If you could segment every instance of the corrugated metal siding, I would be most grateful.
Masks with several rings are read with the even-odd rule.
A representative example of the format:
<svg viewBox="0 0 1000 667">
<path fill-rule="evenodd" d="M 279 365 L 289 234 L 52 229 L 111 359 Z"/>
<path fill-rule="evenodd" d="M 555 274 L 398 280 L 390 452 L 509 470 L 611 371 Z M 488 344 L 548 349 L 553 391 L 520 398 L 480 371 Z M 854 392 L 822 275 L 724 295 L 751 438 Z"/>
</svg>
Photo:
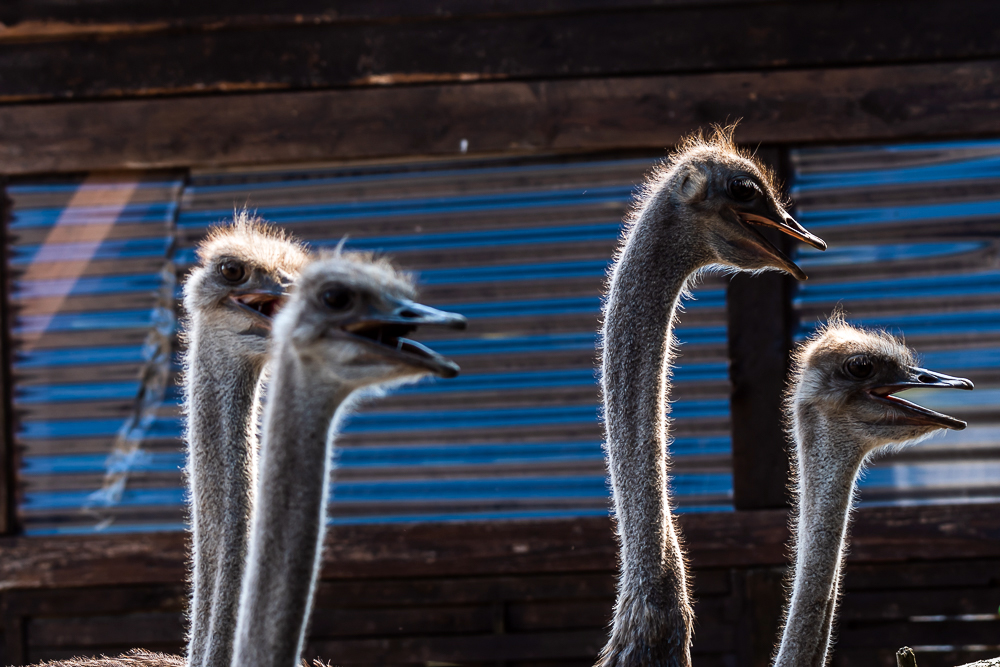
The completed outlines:
<svg viewBox="0 0 1000 667">
<path fill-rule="evenodd" d="M 792 191 L 800 221 L 831 244 L 826 254 L 800 248 L 798 259 L 811 278 L 800 286 L 794 305 L 801 319 L 802 336 L 840 303 L 851 320 L 903 334 L 929 368 L 972 378 L 977 387 L 972 393 L 911 392 L 919 402 L 970 421 L 967 431 L 945 433 L 873 465 L 861 481 L 861 502 L 893 504 L 1000 498 L 1000 196 L 1000 140 L 912 145 L 793 150 L 794 177 Z"/>
<path fill-rule="evenodd" d="M 128 494 L 157 489 L 163 482 L 144 463 L 157 457 L 170 396 L 171 348 L 174 335 L 174 272 L 170 263 L 174 220 L 183 182 L 176 174 L 151 174 L 18 182 L 7 187 L 14 206 L 10 225 L 11 327 L 16 442 L 20 466 L 18 512 L 28 534 L 92 529 L 119 520 L 130 523 L 145 521 L 144 512 L 128 506 Z M 171 486 L 175 486 L 179 471 L 176 462 L 170 469 Z M 176 452 L 177 442 L 170 437 L 166 448 Z"/>
<path fill-rule="evenodd" d="M 463 374 L 453 381 L 424 381 L 365 408 L 345 423 L 331 508 L 335 523 L 504 518 L 606 514 L 609 506 L 599 427 L 594 348 L 603 279 L 634 187 L 653 161 L 631 159 L 593 162 L 467 162 L 194 174 L 184 189 L 177 218 L 175 263 L 179 277 L 191 266 L 194 246 L 210 225 L 231 216 L 234 206 L 245 205 L 318 247 L 335 245 L 346 235 L 348 248 L 384 251 L 418 276 L 424 301 L 468 315 L 471 325 L 465 333 L 428 332 L 421 338 L 462 364 Z M 721 278 L 708 278 L 688 303 L 678 335 L 683 343 L 674 396 L 674 488 L 682 511 L 714 511 L 732 508 L 726 346 L 725 284 Z M 112 507 L 104 509 L 102 530 L 180 529 L 183 524 L 182 453 L 176 389 L 166 395 L 169 404 L 150 428 L 141 455 L 130 459 L 130 477 Z M 74 480 L 73 486 L 48 486 L 23 504 L 24 514 L 44 511 L 48 522 L 30 521 L 29 532 L 95 530 L 95 520 L 80 511 L 104 478 L 108 443 L 24 458 L 23 475 L 38 480 Z M 121 424 L 111 415 L 100 423 L 90 420 L 78 428 L 112 432 Z M 115 392 L 111 386 L 89 390 Z"/>
</svg>

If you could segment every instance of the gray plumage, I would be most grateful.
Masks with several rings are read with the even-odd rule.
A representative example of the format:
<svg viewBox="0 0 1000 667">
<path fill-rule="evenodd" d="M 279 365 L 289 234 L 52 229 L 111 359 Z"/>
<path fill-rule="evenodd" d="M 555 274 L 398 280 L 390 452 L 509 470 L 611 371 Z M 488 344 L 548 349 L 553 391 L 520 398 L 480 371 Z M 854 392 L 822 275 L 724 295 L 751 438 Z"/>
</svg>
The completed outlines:
<svg viewBox="0 0 1000 667">
<path fill-rule="evenodd" d="M 244 575 L 233 667 L 294 667 L 303 648 L 305 628 L 319 570 L 326 515 L 335 430 L 356 397 L 433 373 L 448 377 L 457 373 L 457 366 L 400 336 L 424 323 L 463 327 L 464 319 L 413 303 L 413 285 L 387 263 L 356 255 L 340 254 L 318 260 L 303 270 L 290 300 L 275 320 L 268 401 L 264 414 L 260 472 L 247 568 Z"/>
<path fill-rule="evenodd" d="M 192 527 L 192 592 L 187 660 L 190 667 L 227 667 L 231 660 L 241 581 L 246 554 L 255 478 L 260 382 L 266 358 L 271 316 L 307 258 L 302 246 L 282 233 L 243 212 L 237 215 L 233 224 L 215 229 L 197 249 L 199 261 L 184 284 L 184 305 L 188 321 L 183 336 L 187 344 L 184 360 L 184 411 L 187 416 L 186 438 L 188 449 L 186 475 L 190 490 Z"/>
<path fill-rule="evenodd" d="M 793 520 L 795 567 L 790 603 L 775 661 L 778 667 L 823 667 L 827 662 L 838 601 L 843 558 L 847 543 L 847 529 L 859 471 L 873 454 L 913 443 L 943 428 L 962 429 L 966 423 L 915 405 L 892 394 L 913 386 L 972 389 L 972 382 L 916 368 L 913 354 L 906 346 L 885 333 L 856 329 L 836 316 L 796 353 L 793 378 L 787 399 L 788 428 L 794 441 L 793 461 L 796 510 Z"/>
<path fill-rule="evenodd" d="M 302 245 L 243 211 L 236 214 L 232 224 L 215 228 L 197 248 L 199 263 L 190 273 L 184 285 L 185 328 L 181 335 L 187 344 L 184 360 L 184 409 L 187 419 L 186 440 L 188 444 L 187 479 L 191 491 L 193 535 L 192 564 L 192 595 L 187 658 L 135 649 L 116 658 L 78 658 L 41 664 L 47 667 L 191 667 L 197 665 L 228 666 L 231 658 L 241 580 L 245 561 L 255 476 L 260 380 L 267 356 L 270 319 L 307 257 Z M 242 265 L 244 276 L 229 281 L 220 272 L 226 262 L 229 270 Z"/>
<path fill-rule="evenodd" d="M 752 158 L 736 150 L 730 127 L 705 140 L 699 134 L 689 138 L 647 181 L 629 218 L 608 283 L 602 334 L 601 386 L 603 391 L 606 450 L 621 549 L 621 571 L 610 639 L 597 663 L 606 666 L 689 666 L 693 615 L 682 543 L 672 519 L 667 481 L 668 455 L 669 370 L 673 354 L 673 329 L 679 299 L 696 273 L 711 266 L 730 271 L 783 270 L 804 279 L 804 273 L 753 229 L 755 225 L 773 226 L 822 248 L 826 245 L 797 225 L 783 209 L 770 173 Z"/>
</svg>

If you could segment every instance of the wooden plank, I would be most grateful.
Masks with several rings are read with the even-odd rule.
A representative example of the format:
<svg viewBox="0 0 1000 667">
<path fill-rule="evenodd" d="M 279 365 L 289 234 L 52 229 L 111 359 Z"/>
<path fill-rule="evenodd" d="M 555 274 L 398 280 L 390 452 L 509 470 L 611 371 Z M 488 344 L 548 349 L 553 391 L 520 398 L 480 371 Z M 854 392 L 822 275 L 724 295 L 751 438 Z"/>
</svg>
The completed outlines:
<svg viewBox="0 0 1000 667">
<path fill-rule="evenodd" d="M 346 637 L 420 635 L 478 634 L 491 632 L 493 624 L 493 609 L 489 606 L 461 606 L 445 605 L 433 607 L 372 609 L 353 608 L 332 610 L 318 608 L 314 611 L 310 625 L 309 635 L 313 640 Z"/>
<path fill-rule="evenodd" d="M 917 645 L 959 646 L 978 645 L 995 645 L 996 637 L 1000 635 L 1000 619 L 969 621 L 951 619 L 929 622 L 911 622 L 906 619 L 885 623 L 870 623 L 842 624 L 839 634 L 838 645 L 845 648 Z"/>
<path fill-rule="evenodd" d="M 364 20 L 458 17 L 484 15 L 518 15 L 573 11 L 599 11 L 611 9 L 668 6 L 696 6 L 705 7 L 740 4 L 763 4 L 762 0 L 628 0 L 624 2 L 613 0 L 439 0 L 417 3 L 406 0 L 385 0 L 375 3 L 364 0 L 297 0 L 293 3 L 276 0 L 218 0 L 212 4 L 192 0 L 172 0 L 168 10 L 156 3 L 138 3 L 133 0 L 103 0 L 67 3 L 61 0 L 21 0 L 16 3 L 3 3 L 0 19 L 5 25 L 21 28 L 29 34 L 48 34 L 42 30 L 47 26 L 50 32 L 58 28 L 66 30 L 110 23 L 121 31 L 150 23 L 156 25 L 165 24 L 176 27 L 208 23 L 230 25 L 258 24 L 262 22 L 346 22 Z"/>
<path fill-rule="evenodd" d="M 883 563 L 855 564 L 847 569 L 843 589 L 849 591 L 920 589 L 930 587 L 961 588 L 967 587 L 985 589 L 995 585 L 998 568 L 995 559 L 964 559 L 956 560 L 929 562 L 910 562 L 904 569 Z"/>
<path fill-rule="evenodd" d="M 26 622 L 29 653 L 36 647 L 91 647 L 98 648 L 116 645 L 124 647 L 144 646 L 165 643 L 173 645 L 184 644 L 184 622 L 181 612 L 167 613 L 146 612 L 123 615 L 102 616 L 89 614 L 79 617 L 32 618 Z"/>
<path fill-rule="evenodd" d="M 840 617 L 843 621 L 903 619 L 914 616 L 969 615 L 996 614 L 1000 590 L 995 586 L 987 588 L 960 589 L 944 588 L 930 588 L 914 590 L 890 590 L 874 592 L 849 591 L 844 596 Z"/>
<path fill-rule="evenodd" d="M 458 155 L 464 139 L 471 152 L 559 151 L 663 147 L 697 126 L 743 117 L 739 141 L 784 143 L 966 136 L 995 132 L 1000 99 L 1000 60 L 963 63 L 743 73 L 430 86 L 47 105 L 20 105 L 0 108 L 0 163 L 8 173 L 51 172 L 98 169 L 228 165 L 418 155 Z"/>
<path fill-rule="evenodd" d="M 730 409 L 732 428 L 732 444 L 734 505 L 737 511 L 788 507 L 789 461 L 785 434 L 783 397 L 786 389 L 793 330 L 796 320 L 791 307 L 794 278 L 774 271 L 758 276 L 737 273 L 730 283 L 727 293 L 728 338 L 731 382 Z M 793 244 L 789 237 L 769 229 L 765 235 L 780 250 L 788 254 Z M 781 166 L 782 156 L 778 150 L 758 150 L 758 157 L 773 167 Z"/>
<path fill-rule="evenodd" d="M 787 571 L 785 567 L 771 567 L 767 568 L 749 568 L 743 571 L 733 571 L 733 577 L 738 583 L 738 594 L 741 606 L 736 622 L 738 637 L 737 645 L 740 652 L 739 664 L 749 667 L 768 667 L 771 663 L 773 649 L 781 625 L 786 599 L 785 581 Z"/>
<path fill-rule="evenodd" d="M 450 637 L 423 636 L 394 639 L 370 639 L 310 641 L 303 654 L 306 660 L 319 656 L 336 664 L 386 664 L 470 661 L 499 661 L 532 659 L 594 657 L 606 640 L 606 629 L 523 634 L 493 634 Z"/>
<path fill-rule="evenodd" d="M 32 538 L 20 537 L 3 539 L 0 549 L 0 590 L 20 588 L 57 588 L 62 587 L 141 583 L 173 583 L 183 581 L 186 574 L 186 541 L 183 534 L 162 533 L 143 535 L 140 540 L 133 537 L 107 536 L 80 538 Z"/>
<path fill-rule="evenodd" d="M 613 572 L 617 570 L 617 551 L 610 519 L 597 517 L 562 520 L 341 526 L 332 530 L 326 545 L 323 578 L 329 580 L 382 577 L 500 575 L 556 573 Z M 141 539 L 112 535 L 77 537 L 6 538 L 0 541 L 0 589 L 41 588 L 181 582 L 186 573 L 186 537 L 179 533 L 144 534 Z M 849 563 L 1000 558 L 1000 530 L 995 519 L 1000 508 L 994 504 L 945 506 L 868 508 L 857 511 Z M 787 513 L 781 509 L 750 512 L 680 515 L 680 523 L 688 545 L 689 561 L 694 568 L 722 568 L 786 563 Z"/>
<path fill-rule="evenodd" d="M 342 579 L 322 581 L 317 587 L 316 604 L 317 609 L 332 609 L 359 606 L 370 608 L 449 604 L 472 604 L 486 602 L 531 601 L 560 599 L 613 598 L 615 590 L 614 578 L 609 570 L 601 573 L 577 572 L 537 575 L 514 575 L 447 578 L 393 579 Z M 708 589 L 699 585 L 696 590 L 702 595 Z M 695 582 L 701 583 L 700 576 Z"/>
<path fill-rule="evenodd" d="M 211 24 L 205 29 L 179 30 L 168 20 L 129 31 L 127 26 L 110 26 L 96 39 L 47 39 L 16 28 L 4 44 L 0 32 L 0 70 L 5 73 L 0 101 L 9 102 L 66 98 L 79 99 L 255 90 L 298 90 L 344 86 L 627 75 L 855 65 L 997 57 L 1000 53 L 1000 28 L 994 20 L 993 0 L 957 0 L 945 6 L 933 1 L 893 0 L 867 4 L 830 1 L 809 3 L 783 2 L 711 7 L 699 6 L 643 7 L 502 16 L 434 17 L 408 21 L 256 21 L 247 26 Z M 704 38 L 709 25 L 712 39 Z"/>
</svg>

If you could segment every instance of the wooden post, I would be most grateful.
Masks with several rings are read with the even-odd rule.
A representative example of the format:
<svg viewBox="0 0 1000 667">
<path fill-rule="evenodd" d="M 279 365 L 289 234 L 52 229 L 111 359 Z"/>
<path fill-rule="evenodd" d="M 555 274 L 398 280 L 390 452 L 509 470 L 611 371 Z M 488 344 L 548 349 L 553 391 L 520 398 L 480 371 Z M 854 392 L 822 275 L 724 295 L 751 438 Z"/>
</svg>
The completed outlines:
<svg viewBox="0 0 1000 667">
<path fill-rule="evenodd" d="M 770 272 L 760 275 L 737 274 L 728 288 L 727 309 L 730 365 L 732 388 L 731 403 L 734 504 L 737 511 L 784 507 L 788 505 L 787 486 L 789 474 L 789 463 L 782 421 L 782 402 L 788 374 L 794 319 L 791 307 L 795 279 L 777 272 Z M 785 151 L 767 149 L 758 151 L 758 156 L 781 174 Z M 789 252 L 792 243 L 786 235 L 768 230 L 765 236 L 783 252 Z"/>
</svg>

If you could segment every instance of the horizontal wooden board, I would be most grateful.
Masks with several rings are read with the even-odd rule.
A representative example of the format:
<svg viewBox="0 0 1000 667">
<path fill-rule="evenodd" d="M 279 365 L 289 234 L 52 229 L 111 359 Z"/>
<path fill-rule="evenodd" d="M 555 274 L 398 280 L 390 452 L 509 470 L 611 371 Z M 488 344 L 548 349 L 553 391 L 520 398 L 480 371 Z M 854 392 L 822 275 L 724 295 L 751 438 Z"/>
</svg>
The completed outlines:
<svg viewBox="0 0 1000 667">
<path fill-rule="evenodd" d="M 248 25 L 229 19 L 178 31 L 168 18 L 138 26 L 111 24 L 102 31 L 58 30 L 29 24 L 0 33 L 0 71 L 4 71 L 0 102 L 69 98 L 76 99 L 284 89 L 297 90 L 351 86 L 655 74 L 987 58 L 1000 54 L 1000 28 L 994 20 L 992 0 L 961 0 L 945 5 L 928 1 L 897 0 L 865 3 L 821 2 L 772 2 L 751 4 L 625 7 L 505 15 L 495 12 L 475 17 L 424 16 L 421 20 L 365 21 L 286 20 L 262 17 Z"/>
<path fill-rule="evenodd" d="M 572 520 L 519 521 L 508 522 L 341 526 L 332 530 L 326 546 L 324 579 L 386 576 L 426 576 L 562 572 L 611 571 L 616 568 L 617 550 L 609 518 L 581 518 Z M 137 541 L 116 536 L 8 538 L 0 542 L 0 590 L 136 583 L 171 583 L 182 581 L 185 570 L 185 535 L 152 533 Z M 1000 556 L 1000 533 L 994 521 L 999 507 L 993 504 L 911 507 L 863 508 L 856 513 L 849 562 L 922 561 L 944 558 L 983 558 Z M 783 510 L 680 515 L 691 563 L 695 568 L 782 564 L 786 562 L 787 514 Z"/>
<path fill-rule="evenodd" d="M 364 0 L 298 0 L 291 2 L 276 0 L 220 0 L 208 4 L 191 0 L 174 0 L 167 6 L 134 2 L 130 0 L 104 0 L 68 3 L 58 0 L 22 0 L 4 5 L 0 18 L 6 25 L 24 24 L 16 34 L 47 34 L 57 28 L 64 30 L 85 29 L 109 23 L 119 31 L 139 28 L 148 23 L 178 27 L 208 23 L 226 26 L 234 24 L 344 22 L 364 20 L 386 20 L 462 17 L 484 15 L 524 15 L 571 11 L 605 11 L 611 9 L 658 7 L 666 6 L 710 8 L 721 5 L 746 4 L 764 4 L 765 0 L 630 0 L 623 2 L 612 0 L 432 0 L 428 2 L 414 3 L 407 0 L 384 0 L 375 4 Z"/>
<path fill-rule="evenodd" d="M 254 164 L 294 161 L 372 158 L 408 155 L 458 155 L 463 138 L 472 152 L 558 151 L 662 147 L 675 143 L 682 134 L 707 123 L 744 118 L 737 140 L 749 142 L 845 141 L 993 133 L 1000 96 L 1000 62 L 988 60 L 960 63 L 738 73 L 412 87 L 48 105 L 16 105 L 0 109 L 0 162 L 7 173 L 19 173 L 169 166 Z"/>
</svg>

